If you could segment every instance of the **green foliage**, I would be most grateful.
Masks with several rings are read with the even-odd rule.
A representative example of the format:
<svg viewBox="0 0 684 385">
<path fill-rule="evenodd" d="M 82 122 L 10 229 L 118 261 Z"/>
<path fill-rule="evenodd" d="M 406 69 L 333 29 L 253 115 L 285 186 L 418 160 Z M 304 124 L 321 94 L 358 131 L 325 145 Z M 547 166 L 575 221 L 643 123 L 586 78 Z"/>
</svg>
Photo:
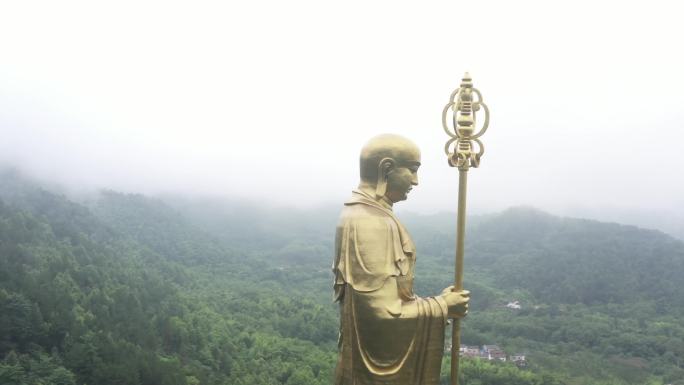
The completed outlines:
<svg viewBox="0 0 684 385">
<path fill-rule="evenodd" d="M 11 350 L 0 363 L 0 383 L 4 385 L 76 385 L 76 380 L 74 374 L 66 368 L 62 366 L 58 356 L 55 353 L 54 357 L 43 353 L 23 354 L 18 354 Z"/>
<path fill-rule="evenodd" d="M 14 181 L 4 185 L 0 196 L 13 203 L 0 202 L 0 357 L 0 383 L 129 384 L 243 384 L 328 383 L 335 357 L 334 350 L 337 320 L 333 305 L 298 292 L 297 279 L 311 280 L 309 272 L 272 268 L 263 262 L 241 259 L 212 236 L 187 223 L 160 201 L 107 192 L 88 209 L 58 195 Z"/>
<path fill-rule="evenodd" d="M 554 375 L 547 373 L 536 373 L 518 369 L 514 364 L 506 364 L 476 359 L 464 359 L 460 361 L 459 383 L 463 385 L 562 385 L 563 383 Z"/>
<path fill-rule="evenodd" d="M 0 184 L 0 384 L 155 384 L 329 385 L 336 357 L 337 309 L 330 301 L 330 269 L 335 213 L 327 209 L 307 213 L 205 202 L 174 201 L 175 209 L 162 201 L 141 196 L 104 192 L 86 205 L 44 190 L 14 175 L 4 175 Z M 523 208 L 470 221 L 466 284 L 473 293 L 471 313 L 463 323 L 463 343 L 477 345 L 497 343 L 510 353 L 525 352 L 531 365 L 522 370 L 511 364 L 466 359 L 461 363 L 462 384 L 578 385 L 595 384 L 684 384 L 684 280 L 684 244 L 660 233 L 623 226 L 555 217 Z M 437 294 L 452 281 L 453 223 L 442 214 L 428 218 L 408 215 L 407 223 L 419 248 L 416 287 L 420 295 Z M 512 310 L 501 306 L 511 300 L 520 300 L 524 309 Z M 443 375 L 448 374 L 448 360 L 445 356 Z"/>
</svg>

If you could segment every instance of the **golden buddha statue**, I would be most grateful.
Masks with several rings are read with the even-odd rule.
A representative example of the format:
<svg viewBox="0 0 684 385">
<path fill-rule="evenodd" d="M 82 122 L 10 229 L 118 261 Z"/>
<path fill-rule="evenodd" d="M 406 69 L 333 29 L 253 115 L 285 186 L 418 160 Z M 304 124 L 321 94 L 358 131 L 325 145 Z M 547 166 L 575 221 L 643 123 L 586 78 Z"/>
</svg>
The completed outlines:
<svg viewBox="0 0 684 385">
<path fill-rule="evenodd" d="M 371 139 L 362 149 L 360 159 L 360 184 L 342 210 L 336 233 L 335 257 L 333 267 L 334 277 L 334 298 L 340 305 L 340 325 L 339 356 L 335 376 L 335 385 L 439 385 L 441 362 L 444 350 L 444 332 L 447 319 L 463 317 L 467 313 L 469 297 L 468 291 L 454 291 L 453 287 L 446 288 L 440 295 L 424 298 L 416 296 L 413 292 L 414 271 L 416 259 L 414 245 L 409 234 L 392 211 L 393 204 L 406 199 L 412 187 L 418 184 L 417 172 L 420 165 L 420 151 L 414 143 L 398 135 L 384 134 Z"/>
</svg>

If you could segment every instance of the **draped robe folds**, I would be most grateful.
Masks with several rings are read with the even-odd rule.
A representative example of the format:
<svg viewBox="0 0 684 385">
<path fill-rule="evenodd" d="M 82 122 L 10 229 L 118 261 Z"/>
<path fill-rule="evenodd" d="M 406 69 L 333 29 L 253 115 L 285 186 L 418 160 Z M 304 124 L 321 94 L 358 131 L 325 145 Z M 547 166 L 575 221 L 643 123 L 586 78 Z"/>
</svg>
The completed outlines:
<svg viewBox="0 0 684 385">
<path fill-rule="evenodd" d="M 442 297 L 419 298 L 413 294 L 413 283 L 415 260 L 415 247 L 407 231 L 394 215 L 389 204 L 377 201 L 363 191 L 354 191 L 351 199 L 345 203 L 337 228 L 336 236 L 335 259 L 333 264 L 335 301 L 340 303 L 340 327 L 339 356 L 335 376 L 335 385 L 438 385 L 444 345 L 444 333 L 447 316 L 447 305 Z"/>
</svg>

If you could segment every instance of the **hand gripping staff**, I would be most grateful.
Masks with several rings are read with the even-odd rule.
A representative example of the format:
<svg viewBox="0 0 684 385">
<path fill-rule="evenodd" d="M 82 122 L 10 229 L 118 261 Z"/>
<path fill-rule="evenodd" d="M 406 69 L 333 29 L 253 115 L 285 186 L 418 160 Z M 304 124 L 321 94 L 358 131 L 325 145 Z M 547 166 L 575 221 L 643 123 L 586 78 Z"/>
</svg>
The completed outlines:
<svg viewBox="0 0 684 385">
<path fill-rule="evenodd" d="M 479 138 L 486 132 L 489 122 L 489 111 L 487 106 L 483 101 L 480 91 L 474 88 L 470 75 L 466 72 L 459 87 L 451 94 L 449 103 L 444 107 L 442 114 L 442 125 L 445 132 L 450 138 L 446 143 L 444 148 L 450 166 L 458 168 L 459 172 L 456 253 L 455 280 L 455 291 L 463 290 L 463 264 L 465 233 L 467 178 L 468 170 L 472 167 L 477 169 L 485 149 Z M 452 333 L 451 364 L 451 385 L 458 385 L 459 354 L 460 342 L 460 319 L 454 319 Z M 484 113 L 484 122 L 481 128 L 475 133 L 477 124 L 476 113 L 482 109 Z M 451 128 L 448 122 L 451 121 Z"/>
</svg>

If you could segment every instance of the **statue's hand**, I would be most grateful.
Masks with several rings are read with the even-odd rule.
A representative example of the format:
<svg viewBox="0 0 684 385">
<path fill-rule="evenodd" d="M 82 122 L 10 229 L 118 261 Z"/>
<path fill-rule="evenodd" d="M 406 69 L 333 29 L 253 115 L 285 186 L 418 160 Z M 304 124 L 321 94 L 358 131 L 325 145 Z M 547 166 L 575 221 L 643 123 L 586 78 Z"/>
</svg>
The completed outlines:
<svg viewBox="0 0 684 385">
<path fill-rule="evenodd" d="M 443 290 L 441 294 L 447 304 L 448 308 L 448 318 L 461 318 L 465 316 L 468 312 L 468 305 L 470 298 L 470 293 L 468 290 L 454 291 L 455 289 L 453 285 Z"/>
</svg>

